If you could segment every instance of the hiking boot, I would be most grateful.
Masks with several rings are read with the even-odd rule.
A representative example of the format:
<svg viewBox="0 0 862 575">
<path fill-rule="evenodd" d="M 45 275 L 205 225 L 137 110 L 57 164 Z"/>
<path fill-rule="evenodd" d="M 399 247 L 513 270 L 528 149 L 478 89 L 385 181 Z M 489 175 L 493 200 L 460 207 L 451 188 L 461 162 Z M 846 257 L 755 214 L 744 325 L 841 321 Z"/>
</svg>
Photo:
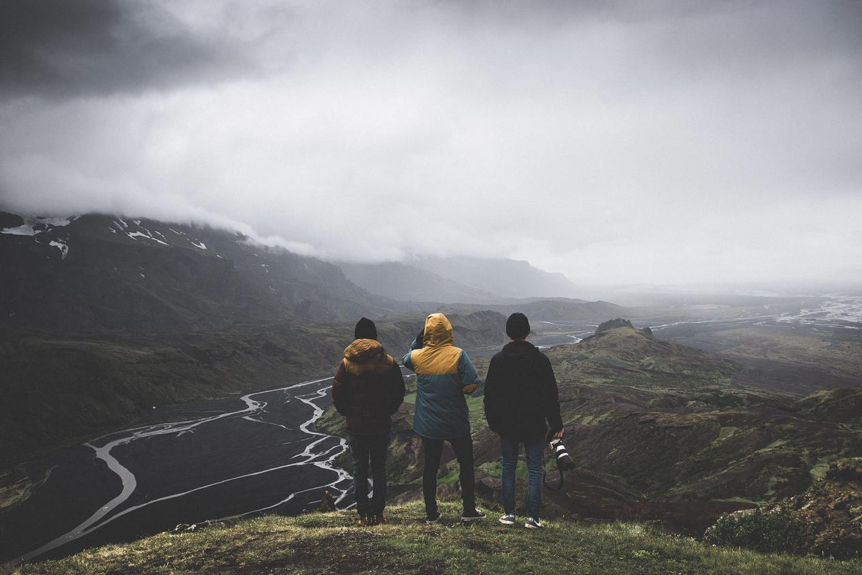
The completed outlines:
<svg viewBox="0 0 862 575">
<path fill-rule="evenodd" d="M 470 512 L 466 512 L 462 514 L 461 519 L 462 522 L 470 522 L 476 520 L 484 519 L 487 515 L 477 508 Z"/>
<path fill-rule="evenodd" d="M 540 520 L 529 517 L 525 523 L 525 527 L 529 529 L 541 529 L 545 527 Z"/>
<path fill-rule="evenodd" d="M 497 520 L 502 524 L 507 525 L 514 525 L 515 523 L 516 518 L 514 514 L 506 514 L 502 516 Z"/>
<path fill-rule="evenodd" d="M 372 525 L 372 520 L 371 516 L 365 515 L 361 515 L 358 521 L 358 526 L 362 527 L 366 527 Z"/>
<path fill-rule="evenodd" d="M 437 511 L 434 515 L 430 515 L 426 517 L 426 524 L 436 524 L 438 521 L 442 516 L 441 512 Z"/>
<path fill-rule="evenodd" d="M 382 525 L 387 523 L 387 518 L 385 514 L 384 513 L 380 513 L 378 514 L 374 514 L 372 518 L 372 524 L 375 525 Z"/>
</svg>

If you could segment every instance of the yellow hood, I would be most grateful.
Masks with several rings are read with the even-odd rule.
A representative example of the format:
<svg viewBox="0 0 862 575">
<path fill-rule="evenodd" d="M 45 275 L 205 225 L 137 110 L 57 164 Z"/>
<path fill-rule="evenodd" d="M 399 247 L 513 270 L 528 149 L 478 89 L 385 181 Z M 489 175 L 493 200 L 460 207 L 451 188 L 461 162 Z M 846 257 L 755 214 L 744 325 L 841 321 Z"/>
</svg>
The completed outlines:
<svg viewBox="0 0 862 575">
<path fill-rule="evenodd" d="M 453 335 L 453 329 L 449 321 L 443 313 L 433 313 L 426 318 L 423 341 L 426 347 L 436 347 L 449 345 L 453 345 L 454 340 Z"/>
</svg>

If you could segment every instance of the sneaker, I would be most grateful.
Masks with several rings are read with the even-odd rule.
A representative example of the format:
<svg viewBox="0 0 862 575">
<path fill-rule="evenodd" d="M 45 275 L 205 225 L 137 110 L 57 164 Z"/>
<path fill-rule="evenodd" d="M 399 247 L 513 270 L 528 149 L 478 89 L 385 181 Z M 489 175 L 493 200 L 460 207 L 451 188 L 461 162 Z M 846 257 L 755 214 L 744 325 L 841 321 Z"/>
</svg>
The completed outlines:
<svg viewBox="0 0 862 575">
<path fill-rule="evenodd" d="M 442 516 L 441 512 L 437 512 L 432 516 L 427 516 L 426 520 L 426 524 L 436 524 L 437 522 Z"/>
<path fill-rule="evenodd" d="M 382 525 L 387 523 L 387 518 L 385 514 L 384 513 L 380 513 L 378 514 L 374 514 L 372 518 L 372 524 L 375 525 Z"/>
<path fill-rule="evenodd" d="M 515 523 L 516 518 L 514 514 L 506 514 L 502 516 L 497 520 L 502 524 L 507 525 L 514 525 Z"/>
<path fill-rule="evenodd" d="M 372 525 L 372 519 L 370 516 L 364 515 L 359 518 L 358 522 L 358 526 L 362 527 L 366 527 Z"/>
<path fill-rule="evenodd" d="M 529 529 L 540 529 L 545 527 L 540 520 L 535 519 L 531 517 L 529 517 L 524 526 Z"/>
<path fill-rule="evenodd" d="M 470 512 L 466 512 L 462 514 L 461 519 L 462 522 L 468 522 L 476 520 L 484 519 L 487 515 L 477 508 Z"/>
</svg>

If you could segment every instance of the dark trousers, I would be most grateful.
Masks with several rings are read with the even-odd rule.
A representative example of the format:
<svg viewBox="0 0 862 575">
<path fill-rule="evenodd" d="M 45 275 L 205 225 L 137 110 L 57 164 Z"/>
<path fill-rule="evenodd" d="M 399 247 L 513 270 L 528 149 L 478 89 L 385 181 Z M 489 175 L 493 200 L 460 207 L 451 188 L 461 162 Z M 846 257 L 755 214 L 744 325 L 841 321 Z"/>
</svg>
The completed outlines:
<svg viewBox="0 0 862 575">
<path fill-rule="evenodd" d="M 475 509 L 473 446 L 471 436 L 467 435 L 462 437 L 444 440 L 449 442 L 453 449 L 460 467 L 459 479 L 461 488 L 463 508 L 465 513 L 472 513 Z M 444 439 L 431 439 L 422 437 L 424 453 L 423 492 L 425 502 L 426 514 L 431 517 L 437 514 L 436 490 L 437 486 L 437 475 L 441 458 Z"/>
<path fill-rule="evenodd" d="M 358 513 L 363 516 L 382 513 L 384 509 L 387 484 L 386 477 L 386 458 L 390 439 L 389 435 L 358 435 L 350 434 L 348 443 L 354 464 L 354 487 L 356 504 Z M 369 460 L 372 472 L 373 492 L 370 504 L 368 497 L 369 486 L 368 480 Z"/>
</svg>

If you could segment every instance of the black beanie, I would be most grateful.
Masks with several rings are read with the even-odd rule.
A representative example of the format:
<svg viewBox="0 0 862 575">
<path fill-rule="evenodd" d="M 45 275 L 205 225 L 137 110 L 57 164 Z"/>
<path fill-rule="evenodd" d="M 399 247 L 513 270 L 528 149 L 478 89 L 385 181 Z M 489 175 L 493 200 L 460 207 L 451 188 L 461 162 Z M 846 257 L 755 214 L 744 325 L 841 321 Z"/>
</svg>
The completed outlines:
<svg viewBox="0 0 862 575">
<path fill-rule="evenodd" d="M 364 317 L 363 316 L 356 325 L 354 335 L 355 339 L 377 339 L 377 330 L 374 322 Z"/>
<path fill-rule="evenodd" d="M 517 312 L 510 315 L 506 323 L 506 333 L 511 339 L 518 340 L 526 339 L 530 332 L 530 327 L 528 319 L 523 313 Z"/>
</svg>

